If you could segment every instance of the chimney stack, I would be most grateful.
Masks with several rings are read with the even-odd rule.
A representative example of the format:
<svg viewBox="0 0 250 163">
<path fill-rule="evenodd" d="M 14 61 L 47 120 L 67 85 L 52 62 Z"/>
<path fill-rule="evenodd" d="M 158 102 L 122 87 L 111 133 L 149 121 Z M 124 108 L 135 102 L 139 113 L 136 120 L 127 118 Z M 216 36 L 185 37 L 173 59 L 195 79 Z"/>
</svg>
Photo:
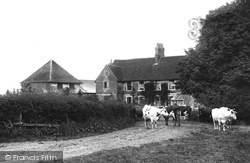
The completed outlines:
<svg viewBox="0 0 250 163">
<path fill-rule="evenodd" d="M 155 47 L 155 61 L 157 64 L 160 60 L 160 58 L 165 56 L 164 53 L 165 50 L 162 43 L 157 43 L 157 47 Z"/>
</svg>

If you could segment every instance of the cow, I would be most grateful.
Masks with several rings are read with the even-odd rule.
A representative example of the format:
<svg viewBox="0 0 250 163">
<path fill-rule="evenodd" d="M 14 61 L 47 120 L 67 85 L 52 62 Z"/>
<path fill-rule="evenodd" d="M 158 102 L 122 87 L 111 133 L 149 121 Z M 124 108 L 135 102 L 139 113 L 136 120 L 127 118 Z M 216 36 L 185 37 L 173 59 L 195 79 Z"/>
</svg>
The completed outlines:
<svg viewBox="0 0 250 163">
<path fill-rule="evenodd" d="M 175 126 L 178 120 L 178 126 L 180 126 L 180 117 L 181 113 L 180 108 L 176 103 L 175 105 L 173 105 L 166 107 L 166 109 L 169 115 L 173 115 L 174 123 Z M 165 119 L 165 124 L 168 125 L 168 122 L 169 116 L 163 116 Z"/>
<path fill-rule="evenodd" d="M 154 106 L 149 105 L 145 105 L 142 110 L 143 114 L 143 118 L 145 123 L 145 127 L 148 128 L 147 121 L 149 119 L 150 119 L 152 128 L 153 130 L 154 127 L 157 128 L 157 121 L 159 120 L 160 116 L 168 116 L 168 114 L 165 108 L 161 109 Z"/>
<path fill-rule="evenodd" d="M 226 122 L 225 125 L 226 128 L 232 129 L 232 123 L 234 119 L 231 117 L 229 117 Z M 227 107 L 220 107 L 220 109 L 227 111 L 233 110 L 236 114 L 237 112 L 234 110 L 236 109 L 231 109 Z"/>
<path fill-rule="evenodd" d="M 189 106 L 179 106 L 179 108 L 181 112 L 181 116 L 183 116 L 188 119 L 188 123 L 190 123 L 190 120 L 192 108 Z"/>
<path fill-rule="evenodd" d="M 225 107 L 219 107 L 221 108 L 216 108 L 212 109 L 211 113 L 214 125 L 214 129 L 218 129 L 220 132 L 221 125 L 222 123 L 223 131 L 225 131 L 226 123 L 226 122 L 228 119 L 232 119 L 236 120 L 237 119 L 236 114 L 237 113 L 233 110 L 229 108 Z M 216 126 L 216 122 L 218 122 L 218 126 Z"/>
<path fill-rule="evenodd" d="M 198 113 L 199 121 L 202 122 L 210 122 L 211 124 L 212 120 L 211 111 L 213 108 L 209 107 L 201 106 L 198 108 Z"/>
<path fill-rule="evenodd" d="M 132 107 L 130 113 L 132 117 L 133 121 L 133 127 L 136 121 L 136 118 L 140 117 L 141 119 L 143 116 L 143 111 L 142 113 L 143 106 L 141 105 L 136 105 Z"/>
</svg>

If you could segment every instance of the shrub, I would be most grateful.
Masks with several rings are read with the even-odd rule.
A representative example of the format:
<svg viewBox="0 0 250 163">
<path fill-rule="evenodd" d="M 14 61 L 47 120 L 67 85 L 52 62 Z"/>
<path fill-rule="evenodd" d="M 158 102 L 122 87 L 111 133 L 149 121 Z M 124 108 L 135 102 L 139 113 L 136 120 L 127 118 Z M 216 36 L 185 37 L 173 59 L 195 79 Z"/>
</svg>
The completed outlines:
<svg viewBox="0 0 250 163">
<path fill-rule="evenodd" d="M 129 113 L 130 109 L 130 106 L 116 101 L 105 101 L 103 102 L 97 101 L 95 97 L 83 97 L 52 94 L 38 94 L 24 93 L 20 95 L 14 95 L 0 96 L 0 119 L 5 122 L 11 121 L 12 122 L 19 122 L 19 115 L 22 114 L 22 122 L 29 123 L 39 123 L 60 124 L 59 128 L 40 127 L 38 128 L 24 128 L 20 129 L 15 127 L 10 131 L 0 130 L 0 137 L 6 137 L 10 136 L 10 138 L 21 137 L 36 137 L 41 138 L 44 136 L 74 136 L 81 133 L 96 132 L 108 132 L 108 131 L 126 127 L 131 125 L 132 121 Z M 0 127 L 4 129 L 3 122 Z"/>
</svg>

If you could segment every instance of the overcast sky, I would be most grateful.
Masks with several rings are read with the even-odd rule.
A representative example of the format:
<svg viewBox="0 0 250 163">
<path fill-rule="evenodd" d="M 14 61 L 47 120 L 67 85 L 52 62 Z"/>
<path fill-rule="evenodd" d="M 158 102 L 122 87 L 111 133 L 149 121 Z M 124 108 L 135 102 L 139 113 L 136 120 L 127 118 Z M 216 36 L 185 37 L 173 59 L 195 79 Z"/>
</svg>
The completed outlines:
<svg viewBox="0 0 250 163">
<path fill-rule="evenodd" d="M 78 79 L 90 79 L 95 80 L 105 65 L 109 63 L 111 59 L 125 59 L 154 57 L 156 44 L 161 42 L 165 48 L 165 56 L 170 56 L 185 55 L 184 50 L 195 46 L 195 42 L 188 37 L 188 32 L 191 28 L 187 25 L 190 18 L 205 17 L 209 11 L 231 2 L 233 0 L 179 0 L 177 1 L 169 0 L 66 0 L 0 0 L 0 53 L 1 57 L 0 72 L 1 76 L 0 85 L 0 94 L 5 94 L 7 89 L 20 88 L 20 82 L 24 80 L 51 59 L 56 62 L 71 74 Z"/>
</svg>

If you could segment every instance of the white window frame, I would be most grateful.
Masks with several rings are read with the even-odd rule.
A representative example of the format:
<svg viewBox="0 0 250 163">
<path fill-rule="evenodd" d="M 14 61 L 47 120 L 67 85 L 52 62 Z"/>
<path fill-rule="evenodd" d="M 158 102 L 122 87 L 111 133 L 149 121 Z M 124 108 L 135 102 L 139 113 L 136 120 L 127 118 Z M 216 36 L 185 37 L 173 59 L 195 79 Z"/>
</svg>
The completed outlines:
<svg viewBox="0 0 250 163">
<path fill-rule="evenodd" d="M 129 90 L 128 87 L 128 83 L 130 82 L 126 82 L 126 91 L 131 91 L 133 90 L 133 86 L 132 88 L 133 83 L 131 82 L 130 81 L 131 85 L 131 89 Z"/>
<path fill-rule="evenodd" d="M 133 96 L 129 95 L 126 95 L 125 98 L 126 104 L 128 104 L 128 99 L 130 96 L 131 100 L 131 104 L 133 104 Z"/>
<path fill-rule="evenodd" d="M 145 91 L 145 82 L 144 81 L 138 81 L 138 91 Z M 143 84 L 140 83 L 142 82 Z"/>
<path fill-rule="evenodd" d="M 155 91 L 161 91 L 161 82 L 160 81 L 156 81 L 155 84 Z"/>
<path fill-rule="evenodd" d="M 176 84 L 173 82 L 169 82 L 168 85 L 169 90 L 176 90 Z M 173 87 L 174 87 L 174 88 L 173 89 Z"/>
</svg>

